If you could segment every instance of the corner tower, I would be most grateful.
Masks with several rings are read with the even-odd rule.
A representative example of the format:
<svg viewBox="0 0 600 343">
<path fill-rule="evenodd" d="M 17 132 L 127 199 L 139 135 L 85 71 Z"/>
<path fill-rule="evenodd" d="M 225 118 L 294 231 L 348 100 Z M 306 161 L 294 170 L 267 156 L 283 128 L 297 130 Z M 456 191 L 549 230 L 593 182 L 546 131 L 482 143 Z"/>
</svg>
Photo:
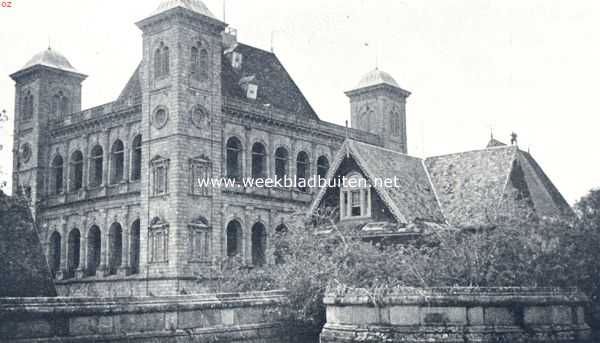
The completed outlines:
<svg viewBox="0 0 600 343">
<path fill-rule="evenodd" d="M 67 179 L 51 180 L 49 171 L 51 166 L 50 157 L 53 153 L 48 150 L 48 140 L 51 120 L 81 110 L 81 85 L 87 76 L 78 72 L 63 55 L 49 47 L 37 54 L 20 70 L 10 76 L 15 82 L 15 96 L 13 152 L 13 194 L 21 193 L 29 197 L 35 211 L 36 205 L 42 201 L 49 190 L 50 184 L 60 185 L 59 191 L 64 193 Z"/>
<path fill-rule="evenodd" d="M 387 73 L 379 69 L 375 69 L 364 76 L 354 89 L 345 93 L 350 98 L 351 112 L 351 127 L 376 134 L 380 136 L 384 147 L 407 154 L 406 111 L 406 100 L 411 93 L 401 88 L 395 80 Z"/>
<path fill-rule="evenodd" d="M 171 288 L 169 292 L 180 291 L 183 286 L 181 279 L 198 272 L 207 261 L 207 253 L 211 246 L 208 241 L 210 225 L 216 221 L 218 213 L 213 208 L 214 198 L 206 191 L 197 187 L 196 178 L 220 174 L 221 148 L 221 79 L 222 33 L 227 25 L 217 19 L 200 0 L 163 0 L 151 16 L 137 23 L 143 34 L 143 62 L 140 70 L 143 102 L 141 123 L 143 139 L 141 207 L 141 236 L 148 239 L 141 242 L 141 265 L 149 277 L 166 277 L 177 280 L 176 289 Z"/>
</svg>

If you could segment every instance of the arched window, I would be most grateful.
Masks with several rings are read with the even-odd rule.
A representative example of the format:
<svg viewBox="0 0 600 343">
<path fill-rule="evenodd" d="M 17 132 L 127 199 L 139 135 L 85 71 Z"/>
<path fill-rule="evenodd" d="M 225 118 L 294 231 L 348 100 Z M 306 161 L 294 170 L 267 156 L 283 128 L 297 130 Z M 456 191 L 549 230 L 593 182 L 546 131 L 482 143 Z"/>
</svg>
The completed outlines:
<svg viewBox="0 0 600 343">
<path fill-rule="evenodd" d="M 308 174 L 309 166 L 309 158 L 307 152 L 301 151 L 297 157 L 297 166 L 296 170 L 297 180 L 298 184 L 297 185 L 299 190 L 305 192 L 309 189 L 305 183 Z"/>
<path fill-rule="evenodd" d="M 266 173 L 266 150 L 263 144 L 259 143 L 255 143 L 252 148 L 252 178 L 264 178 Z"/>
<path fill-rule="evenodd" d="M 208 75 L 209 68 L 208 57 L 208 53 L 206 49 L 202 49 L 200 50 L 199 63 L 199 74 L 202 79 L 207 79 L 209 74 Z"/>
<path fill-rule="evenodd" d="M 102 184 L 103 174 L 103 150 L 101 146 L 97 145 L 92 149 L 91 153 L 89 169 L 89 185 L 92 187 L 98 187 Z"/>
<path fill-rule="evenodd" d="M 122 226 L 118 223 L 113 223 L 110 228 L 109 233 L 109 274 L 113 275 L 117 274 L 117 269 L 121 266 L 122 262 Z"/>
<path fill-rule="evenodd" d="M 191 51 L 191 61 L 190 72 L 193 78 L 195 79 L 199 79 L 200 75 L 199 74 L 199 53 L 197 48 L 192 46 Z"/>
<path fill-rule="evenodd" d="M 124 158 L 125 154 L 124 150 L 124 146 L 121 140 L 116 140 L 113 144 L 111 150 L 111 183 L 115 184 L 123 180 L 124 170 Z"/>
<path fill-rule="evenodd" d="M 69 178 L 70 182 L 69 189 L 71 191 L 78 191 L 82 188 L 83 184 L 83 156 L 82 152 L 78 150 L 74 152 L 71 156 L 70 163 L 70 174 Z"/>
<path fill-rule="evenodd" d="M 353 173 L 348 176 L 346 186 L 341 188 L 340 195 L 340 219 L 346 219 L 367 218 L 371 216 L 371 203 L 370 188 L 366 179 L 361 175 L 357 173 Z"/>
<path fill-rule="evenodd" d="M 170 55 L 169 48 L 164 46 L 162 54 L 163 61 L 163 76 L 168 76 L 170 73 Z"/>
<path fill-rule="evenodd" d="M 80 262 L 80 232 L 78 229 L 74 229 L 69 233 L 68 240 L 68 270 L 70 276 L 74 276 L 75 271 L 79 268 Z"/>
<path fill-rule="evenodd" d="M 154 64 L 155 78 L 160 78 L 162 75 L 162 50 L 163 49 L 159 48 L 155 50 L 154 59 Z"/>
<path fill-rule="evenodd" d="M 324 178 L 327 174 L 329 170 L 329 162 L 326 156 L 320 156 L 317 161 L 317 174 L 320 178 Z"/>
<path fill-rule="evenodd" d="M 134 139 L 132 144 L 131 171 L 131 181 L 137 181 L 141 179 L 141 174 L 142 152 L 142 139 L 141 135 L 137 135 Z"/>
<path fill-rule="evenodd" d="M 242 174 L 242 145 L 238 138 L 232 137 L 227 142 L 227 152 L 226 165 L 227 178 L 235 180 L 240 181 Z"/>
<path fill-rule="evenodd" d="M 28 90 L 23 97 L 22 102 L 22 106 L 23 120 L 30 120 L 33 116 L 33 106 L 34 98 L 30 91 Z"/>
<path fill-rule="evenodd" d="M 70 102 L 68 98 L 63 92 L 64 91 L 59 91 L 54 95 L 52 105 L 52 113 L 55 114 L 68 114 L 70 111 Z"/>
<path fill-rule="evenodd" d="M 140 255 L 140 219 L 134 221 L 131 228 L 130 256 L 131 272 L 133 274 L 139 273 Z"/>
<path fill-rule="evenodd" d="M 239 222 L 234 220 L 228 224 L 226 232 L 226 248 L 228 257 L 233 257 L 241 253 L 242 241 L 242 231 L 241 226 Z"/>
<path fill-rule="evenodd" d="M 169 48 L 167 47 L 161 42 L 160 46 L 156 49 L 154 57 L 155 78 L 159 78 L 164 77 L 169 75 L 170 63 Z"/>
<path fill-rule="evenodd" d="M 89 276 L 94 276 L 98 267 L 100 266 L 101 258 L 101 232 L 98 226 L 93 226 L 89 229 L 87 239 L 87 272 Z"/>
<path fill-rule="evenodd" d="M 285 178 L 288 173 L 288 165 L 289 155 L 287 150 L 283 147 L 279 147 L 275 153 L 275 171 L 276 179 L 280 180 Z"/>
<path fill-rule="evenodd" d="M 257 222 L 252 228 L 252 264 L 255 266 L 263 266 L 266 261 L 265 257 L 266 243 L 266 230 L 263 224 Z"/>
<path fill-rule="evenodd" d="M 59 154 L 53 159 L 51 167 L 52 168 L 51 177 L 51 193 L 55 195 L 61 194 L 63 191 L 63 169 L 64 171 L 63 163 L 63 159 Z"/>
<path fill-rule="evenodd" d="M 61 236 L 58 232 L 54 232 L 50 237 L 49 244 L 49 259 L 48 263 L 53 277 L 56 277 L 57 272 L 60 270 L 61 250 Z"/>
</svg>

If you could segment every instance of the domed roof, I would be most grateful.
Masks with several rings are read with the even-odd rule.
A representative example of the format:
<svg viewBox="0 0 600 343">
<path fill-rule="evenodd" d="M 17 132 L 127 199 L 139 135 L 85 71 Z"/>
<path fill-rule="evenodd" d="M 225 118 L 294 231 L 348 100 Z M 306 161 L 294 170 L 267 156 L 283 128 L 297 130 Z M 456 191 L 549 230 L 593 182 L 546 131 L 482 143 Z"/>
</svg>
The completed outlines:
<svg viewBox="0 0 600 343">
<path fill-rule="evenodd" d="M 203 15 L 213 18 L 215 17 L 205 4 L 200 0 L 162 0 L 156 11 L 152 14 L 154 15 L 158 14 L 176 7 L 182 7 Z"/>
<path fill-rule="evenodd" d="M 21 70 L 27 69 L 36 65 L 40 65 L 58 69 L 72 72 L 77 73 L 77 71 L 63 55 L 49 47 L 49 48 L 33 56 Z"/>
<path fill-rule="evenodd" d="M 381 84 L 386 84 L 395 87 L 400 88 L 400 87 L 393 77 L 389 74 L 383 71 L 376 68 L 362 77 L 355 89 L 359 89 Z"/>
</svg>

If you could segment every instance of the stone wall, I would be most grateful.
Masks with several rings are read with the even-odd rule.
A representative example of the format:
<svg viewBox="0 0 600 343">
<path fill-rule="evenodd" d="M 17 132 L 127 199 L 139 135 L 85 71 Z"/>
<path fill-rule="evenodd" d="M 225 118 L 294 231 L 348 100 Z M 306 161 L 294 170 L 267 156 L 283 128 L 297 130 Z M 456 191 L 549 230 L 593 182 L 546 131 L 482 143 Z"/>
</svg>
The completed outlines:
<svg viewBox="0 0 600 343">
<path fill-rule="evenodd" d="M 442 343 L 461 342 L 592 342 L 590 329 L 584 320 L 584 308 L 588 298 L 574 290 L 492 288 L 488 289 L 456 288 L 430 289 L 400 288 L 384 296 L 375 296 L 363 290 L 352 290 L 341 295 L 329 293 L 324 300 L 327 307 L 327 322 L 321 334 L 321 343 L 346 342 L 438 342 Z"/>
<path fill-rule="evenodd" d="M 192 342 L 219 342 L 280 343 L 294 341 L 289 330 L 284 332 L 280 323 L 280 311 L 287 303 L 285 292 L 273 291 L 238 294 L 224 294 L 123 298 L 0 298 L 0 342 Z"/>
</svg>

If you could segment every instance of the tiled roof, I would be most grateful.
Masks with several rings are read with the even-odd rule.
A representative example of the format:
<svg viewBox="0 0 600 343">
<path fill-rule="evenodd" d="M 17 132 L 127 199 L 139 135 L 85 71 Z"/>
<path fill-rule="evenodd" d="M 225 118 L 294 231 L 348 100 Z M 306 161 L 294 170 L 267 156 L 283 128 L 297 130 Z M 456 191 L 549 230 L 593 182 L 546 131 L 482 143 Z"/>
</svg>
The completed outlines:
<svg viewBox="0 0 600 343">
<path fill-rule="evenodd" d="M 364 88 L 381 84 L 386 84 L 395 87 L 400 87 L 394 78 L 388 73 L 377 68 L 376 68 L 363 76 L 355 88 L 356 89 Z"/>
<path fill-rule="evenodd" d="M 528 152 L 519 151 L 519 160 L 522 166 L 529 191 L 531 194 L 536 212 L 541 216 L 545 216 L 550 217 L 555 216 L 560 213 L 568 216 L 573 215 L 573 211 L 567 202 L 539 165 Z"/>
<path fill-rule="evenodd" d="M 222 65 L 222 92 L 224 96 L 236 97 L 246 101 L 257 103 L 264 105 L 269 104 L 290 114 L 309 118 L 318 119 L 317 115 L 300 90 L 283 66 L 277 57 L 273 53 L 249 46 L 244 44 L 238 43 L 234 50 L 243 55 L 242 65 L 239 70 L 235 70 L 232 66 L 227 57 L 224 57 Z M 256 100 L 247 99 L 239 83 L 243 77 L 255 76 L 254 82 L 258 84 L 258 94 Z"/>
<path fill-rule="evenodd" d="M 332 177 L 347 153 L 354 159 L 375 190 L 399 223 L 408 224 L 417 221 L 444 222 L 444 218 L 428 178 L 422 159 L 406 155 L 395 151 L 372 145 L 348 139 L 340 149 L 333 162 L 328 177 Z M 324 196 L 327 189 L 325 188 L 320 190 L 313 204 L 311 211 L 315 210 Z M 376 180 L 390 179 L 398 182 L 391 187 L 386 187 Z"/>
<path fill-rule="evenodd" d="M 354 151 L 359 165 L 372 180 L 378 178 L 382 180 L 389 179 L 396 180 L 398 184 L 393 187 L 375 186 L 379 193 L 386 193 L 398 210 L 409 223 L 418 220 L 438 222 L 443 222 L 444 218 L 428 178 L 422 159 L 406 155 L 395 151 L 356 141 L 350 141 L 351 151 Z"/>
<path fill-rule="evenodd" d="M 141 97 L 141 89 L 140 70 L 142 65 L 142 61 L 140 63 L 124 88 L 121 92 L 117 100 L 117 102 L 127 101 L 127 99 L 136 99 Z"/>
<path fill-rule="evenodd" d="M 21 70 L 27 69 L 36 65 L 40 65 L 76 73 L 79 73 L 70 63 L 65 56 L 55 50 L 49 48 L 40 52 L 33 56 Z"/>
<path fill-rule="evenodd" d="M 194 12 L 213 18 L 215 17 L 205 4 L 199 0 L 163 0 L 159 5 L 153 15 L 164 12 L 173 8 L 180 7 L 185 8 Z"/>
<path fill-rule="evenodd" d="M 223 56 L 222 67 L 222 95 L 257 104 L 269 105 L 293 115 L 305 118 L 318 119 L 317 115 L 300 90 L 276 56 L 272 53 L 239 43 L 235 50 L 243 55 L 242 67 L 238 70 L 233 69 L 227 56 Z M 141 97 L 141 92 L 140 74 L 141 62 L 119 96 L 118 101 Z M 252 79 L 258 86 L 257 100 L 247 99 L 240 84 L 242 78 Z"/>
<path fill-rule="evenodd" d="M 446 218 L 450 224 L 467 226 L 487 224 L 490 213 L 500 205 L 511 171 L 518 150 L 516 146 L 505 146 L 427 158 L 425 162 Z"/>
</svg>

